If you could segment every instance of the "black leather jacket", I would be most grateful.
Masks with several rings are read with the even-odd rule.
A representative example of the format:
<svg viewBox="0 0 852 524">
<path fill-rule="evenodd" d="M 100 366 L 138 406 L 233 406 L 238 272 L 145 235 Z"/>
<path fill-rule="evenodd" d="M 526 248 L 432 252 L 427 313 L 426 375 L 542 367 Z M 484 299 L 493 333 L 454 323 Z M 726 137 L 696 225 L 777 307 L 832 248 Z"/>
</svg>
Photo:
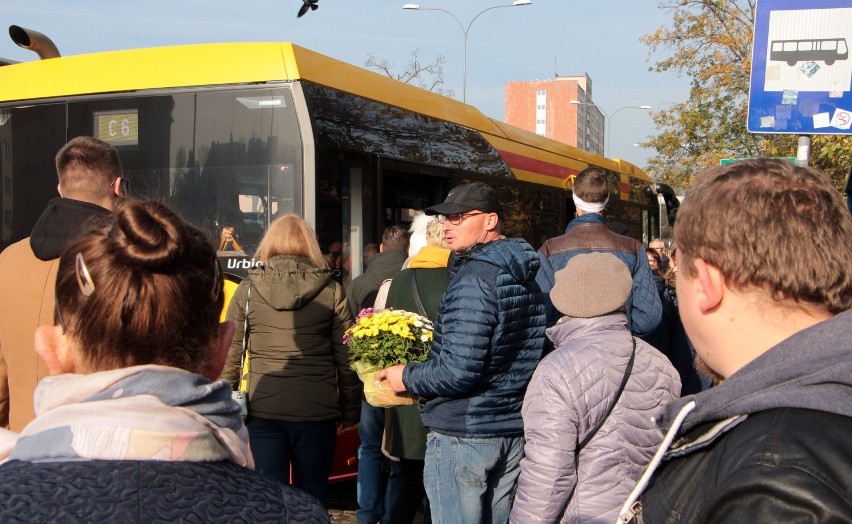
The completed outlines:
<svg viewBox="0 0 852 524">
<path fill-rule="evenodd" d="M 671 458 L 662 465 L 635 507 L 638 511 L 631 523 L 777 523 L 788 522 L 807 523 L 852 522 L 852 417 L 808 409 L 777 408 L 742 416 L 701 424 L 674 443 L 667 456 Z"/>
</svg>

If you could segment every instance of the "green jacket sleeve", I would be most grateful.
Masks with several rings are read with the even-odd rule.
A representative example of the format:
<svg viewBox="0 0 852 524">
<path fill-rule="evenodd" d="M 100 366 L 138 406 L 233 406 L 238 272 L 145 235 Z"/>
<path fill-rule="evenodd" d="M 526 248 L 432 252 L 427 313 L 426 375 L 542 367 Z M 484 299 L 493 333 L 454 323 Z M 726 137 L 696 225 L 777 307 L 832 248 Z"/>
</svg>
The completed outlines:
<svg viewBox="0 0 852 524">
<path fill-rule="evenodd" d="M 235 323 L 235 329 L 233 337 L 222 373 L 220 377 L 229 381 L 233 390 L 237 390 L 239 386 L 241 363 L 243 356 L 243 345 L 245 310 L 245 306 L 249 282 L 246 280 L 240 283 L 229 304 L 226 314 L 226 320 Z"/>
<path fill-rule="evenodd" d="M 345 426 L 351 426 L 357 424 L 360 419 L 361 400 L 363 385 L 357 375 L 351 367 L 351 359 L 348 348 L 343 342 L 343 334 L 355 321 L 347 299 L 340 285 L 334 281 L 334 316 L 331 335 L 334 352 L 334 361 L 337 372 L 338 395 L 341 414 L 340 423 Z"/>
</svg>

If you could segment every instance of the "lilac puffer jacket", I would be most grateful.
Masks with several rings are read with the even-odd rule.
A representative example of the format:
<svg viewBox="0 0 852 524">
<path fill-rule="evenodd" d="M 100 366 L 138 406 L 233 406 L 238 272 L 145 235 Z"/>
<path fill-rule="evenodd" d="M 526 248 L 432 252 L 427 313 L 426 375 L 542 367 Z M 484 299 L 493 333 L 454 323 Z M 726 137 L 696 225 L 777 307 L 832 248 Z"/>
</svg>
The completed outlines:
<svg viewBox="0 0 852 524">
<path fill-rule="evenodd" d="M 569 319 L 546 330 L 556 349 L 538 365 L 526 393 L 522 410 L 526 440 L 517 491 L 510 522 L 615 522 L 619 509 L 663 438 L 655 428 L 652 418 L 663 404 L 675 398 L 680 390 L 679 376 L 664 355 L 637 338 L 635 360 L 630 378 L 615 408 L 596 435 L 581 451 L 578 465 L 574 449 L 602 420 L 622 380 L 633 348 L 625 314 L 613 314 L 589 319 Z"/>
</svg>

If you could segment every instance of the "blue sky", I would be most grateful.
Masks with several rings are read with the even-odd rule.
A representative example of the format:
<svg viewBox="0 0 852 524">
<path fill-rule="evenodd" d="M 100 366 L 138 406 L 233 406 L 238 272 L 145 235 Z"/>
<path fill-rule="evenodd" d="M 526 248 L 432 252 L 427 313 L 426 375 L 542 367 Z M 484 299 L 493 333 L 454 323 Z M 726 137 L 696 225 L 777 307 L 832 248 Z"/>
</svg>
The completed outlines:
<svg viewBox="0 0 852 524">
<path fill-rule="evenodd" d="M 40 31 L 51 37 L 63 55 L 132 48 L 195 43 L 242 41 L 287 41 L 362 67 L 369 53 L 390 60 L 401 69 L 412 51 L 418 48 L 422 61 L 431 62 L 439 53 L 446 58 L 444 72 L 446 85 L 461 99 L 463 71 L 463 34 L 457 22 L 443 12 L 402 10 L 405 0 L 319 0 L 319 9 L 296 19 L 301 0 L 114 0 L 110 2 L 86 0 L 3 0 L 0 4 L 0 20 L 4 28 L 14 24 Z M 623 106 L 650 105 L 657 109 L 688 98 L 688 79 L 648 71 L 648 50 L 638 39 L 667 22 L 670 14 L 655 7 L 655 0 L 605 0 L 595 3 L 572 0 L 534 0 L 532 5 L 491 10 L 475 20 L 468 33 L 467 101 L 495 119 L 504 120 L 504 82 L 589 74 L 593 82 L 593 101 L 611 115 Z M 655 132 L 653 123 L 645 110 L 623 110 L 613 117 L 610 154 L 643 166 L 651 151 L 632 146 Z M 512 0 L 421 0 L 417 4 L 449 10 L 466 25 L 481 11 L 491 6 L 509 4 Z M 0 40 L 0 56 L 22 61 L 35 59 L 36 54 L 16 47 L 5 34 Z"/>
</svg>

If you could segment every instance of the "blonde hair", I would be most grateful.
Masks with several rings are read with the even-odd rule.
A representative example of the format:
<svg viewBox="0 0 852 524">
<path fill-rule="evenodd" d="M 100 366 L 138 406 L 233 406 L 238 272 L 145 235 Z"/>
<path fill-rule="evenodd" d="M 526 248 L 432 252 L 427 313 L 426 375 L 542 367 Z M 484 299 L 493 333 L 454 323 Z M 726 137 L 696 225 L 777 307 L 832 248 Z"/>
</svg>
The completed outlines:
<svg viewBox="0 0 852 524">
<path fill-rule="evenodd" d="M 315 234 L 310 225 L 297 215 L 293 214 L 287 214 L 274 220 L 265 233 L 258 247 L 256 256 L 260 261 L 265 262 L 276 256 L 287 255 L 304 257 L 311 261 L 315 266 L 321 268 L 327 266 L 322 254 Z"/>
<path fill-rule="evenodd" d="M 436 215 L 426 224 L 426 244 L 429 246 L 448 248 L 445 237 L 443 226 L 446 217 L 441 215 Z"/>
<path fill-rule="evenodd" d="M 430 222 L 432 217 L 422 212 L 418 212 L 413 218 L 409 228 L 410 237 L 409 238 L 408 256 L 413 256 L 417 254 L 421 248 L 427 246 L 427 226 Z"/>
</svg>

